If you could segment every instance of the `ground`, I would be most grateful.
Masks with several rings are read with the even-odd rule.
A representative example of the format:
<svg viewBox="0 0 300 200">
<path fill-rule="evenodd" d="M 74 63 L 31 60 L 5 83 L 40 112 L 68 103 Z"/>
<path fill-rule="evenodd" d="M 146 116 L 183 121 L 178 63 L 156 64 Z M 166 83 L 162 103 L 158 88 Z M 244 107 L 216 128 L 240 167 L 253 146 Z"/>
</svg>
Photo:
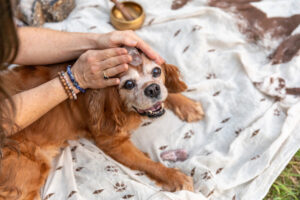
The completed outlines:
<svg viewBox="0 0 300 200">
<path fill-rule="evenodd" d="M 277 179 L 272 186 L 268 194 L 265 198 L 264 200 L 300 200 L 300 149 L 295 155 L 288 165 L 285 169 Z"/>
</svg>

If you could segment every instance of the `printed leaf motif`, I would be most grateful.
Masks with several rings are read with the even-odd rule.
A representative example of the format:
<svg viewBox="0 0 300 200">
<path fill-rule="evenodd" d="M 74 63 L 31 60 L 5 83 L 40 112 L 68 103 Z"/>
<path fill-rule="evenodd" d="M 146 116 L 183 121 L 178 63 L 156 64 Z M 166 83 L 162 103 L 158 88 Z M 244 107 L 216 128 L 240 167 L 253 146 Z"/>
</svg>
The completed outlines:
<svg viewBox="0 0 300 200">
<path fill-rule="evenodd" d="M 97 26 L 93 26 L 89 27 L 89 31 L 90 30 L 97 28 Z"/>
<path fill-rule="evenodd" d="M 206 196 L 209 197 L 214 193 L 214 190 L 213 190 Z"/>
<path fill-rule="evenodd" d="M 60 170 L 64 167 L 62 166 L 61 166 L 56 169 L 56 170 Z"/>
<path fill-rule="evenodd" d="M 218 127 L 215 131 L 215 132 L 219 132 L 222 128 L 221 126 L 219 129 Z"/>
<path fill-rule="evenodd" d="M 239 130 L 235 131 L 235 134 L 238 136 L 242 131 L 242 129 L 237 129 Z"/>
<path fill-rule="evenodd" d="M 46 200 L 51 199 L 49 198 L 55 194 L 53 193 L 51 193 L 47 195 L 43 200 Z"/>
<path fill-rule="evenodd" d="M 260 100 L 262 102 L 266 100 L 267 99 L 263 98 Z"/>
<path fill-rule="evenodd" d="M 125 199 L 129 199 L 135 195 L 127 194 L 129 195 L 125 195 L 121 198 Z"/>
<path fill-rule="evenodd" d="M 71 148 L 71 151 L 74 152 L 77 148 L 77 146 L 75 146 Z"/>
<path fill-rule="evenodd" d="M 83 18 L 80 16 L 75 16 L 77 17 L 73 17 L 72 19 L 76 19 L 77 20 Z"/>
<path fill-rule="evenodd" d="M 176 10 L 181 8 L 187 4 L 189 0 L 173 0 L 171 8 L 172 10 Z"/>
<path fill-rule="evenodd" d="M 215 49 L 211 49 L 209 50 L 207 51 L 209 52 L 215 52 Z"/>
<path fill-rule="evenodd" d="M 117 167 L 115 166 L 111 166 L 113 165 L 109 166 L 106 166 L 105 169 L 107 172 L 113 172 L 117 173 L 118 171 Z"/>
<path fill-rule="evenodd" d="M 78 172 L 81 171 L 84 167 L 80 167 L 76 168 L 77 173 Z"/>
<path fill-rule="evenodd" d="M 193 177 L 195 173 L 195 168 L 196 170 L 195 166 L 191 171 L 190 176 L 192 176 Z"/>
<path fill-rule="evenodd" d="M 261 156 L 259 155 L 254 156 L 256 157 L 251 158 L 251 160 L 255 160 Z"/>
<path fill-rule="evenodd" d="M 161 146 L 159 149 L 161 150 L 165 150 L 168 146 L 166 144 L 165 146 Z"/>
<path fill-rule="evenodd" d="M 155 18 L 153 18 L 149 21 L 148 25 L 150 25 L 154 22 Z"/>
<path fill-rule="evenodd" d="M 205 172 L 203 175 L 203 179 L 206 180 L 212 179 L 211 178 L 211 176 L 209 172 Z"/>
<path fill-rule="evenodd" d="M 225 119 L 220 123 L 225 123 L 229 121 L 230 119 L 230 117 Z"/>
<path fill-rule="evenodd" d="M 78 8 L 78 10 L 82 10 L 86 8 L 98 8 L 101 6 L 97 5 L 90 5 L 88 6 L 83 6 Z"/>
<path fill-rule="evenodd" d="M 216 174 L 219 174 L 223 169 L 224 168 L 219 168 L 216 172 Z"/>
<path fill-rule="evenodd" d="M 134 175 L 141 176 L 145 175 L 145 173 L 143 172 L 139 172 Z"/>
<path fill-rule="evenodd" d="M 186 92 L 191 92 L 196 91 L 196 89 L 187 89 Z"/>
<path fill-rule="evenodd" d="M 219 95 L 221 91 L 217 91 L 217 92 L 212 95 L 214 96 L 218 96 Z"/>
<path fill-rule="evenodd" d="M 193 130 L 189 130 L 189 131 L 185 133 L 184 139 L 188 139 L 192 137 L 194 135 L 194 131 Z"/>
<path fill-rule="evenodd" d="M 96 190 L 92 193 L 95 194 L 99 194 L 105 189 L 98 189 L 100 190 Z"/>
<path fill-rule="evenodd" d="M 125 190 L 126 190 L 127 187 L 124 183 L 120 182 L 121 183 L 117 182 L 114 186 L 114 188 L 116 191 L 117 192 L 121 192 Z"/>
<path fill-rule="evenodd" d="M 200 30 L 202 27 L 199 25 L 194 25 L 192 31 L 193 32 L 197 30 Z"/>
<path fill-rule="evenodd" d="M 258 129 L 253 132 L 251 137 L 253 137 L 257 135 L 259 133 L 260 129 Z"/>
<path fill-rule="evenodd" d="M 71 191 L 69 195 L 68 194 L 68 198 L 70 198 L 77 192 L 75 191 Z"/>
<path fill-rule="evenodd" d="M 175 38 L 181 31 L 181 29 L 179 29 L 179 31 L 178 29 L 174 35 Z"/>
<path fill-rule="evenodd" d="M 189 45 L 185 47 L 183 51 L 184 54 L 188 49 L 189 49 L 190 45 Z"/>
<path fill-rule="evenodd" d="M 274 115 L 276 116 L 280 116 L 280 111 L 277 107 L 274 111 Z"/>
<path fill-rule="evenodd" d="M 236 200 L 236 196 L 235 194 L 232 198 L 232 200 Z"/>
<path fill-rule="evenodd" d="M 143 127 L 146 126 L 150 125 L 152 122 L 144 122 L 146 123 L 142 124 Z"/>
<path fill-rule="evenodd" d="M 211 73 L 207 75 L 206 78 L 207 79 L 216 79 L 216 74 L 215 73 Z"/>
</svg>

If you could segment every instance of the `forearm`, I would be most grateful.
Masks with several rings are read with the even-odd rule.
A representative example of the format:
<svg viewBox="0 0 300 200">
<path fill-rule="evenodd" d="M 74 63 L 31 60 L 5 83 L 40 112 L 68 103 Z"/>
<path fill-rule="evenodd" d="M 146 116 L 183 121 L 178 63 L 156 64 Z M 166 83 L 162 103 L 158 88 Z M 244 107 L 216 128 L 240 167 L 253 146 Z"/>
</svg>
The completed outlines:
<svg viewBox="0 0 300 200">
<path fill-rule="evenodd" d="M 15 63 L 25 65 L 38 65 L 51 64 L 63 62 L 74 59 L 78 57 L 87 50 L 92 49 L 96 49 L 97 47 L 96 39 L 97 35 L 92 33 L 74 33 L 57 31 L 43 28 L 24 27 L 18 29 L 18 33 L 20 42 L 20 46 L 18 54 Z"/>
<path fill-rule="evenodd" d="M 10 135 L 15 133 L 19 131 L 28 126 L 45 114 L 60 103 L 68 98 L 63 86 L 60 82 L 59 77 L 54 79 L 34 88 L 17 94 L 12 97 L 15 107 L 15 113 L 14 117 L 10 117 L 16 126 L 11 127 L 7 127 L 8 125 L 4 126 L 4 127 Z M 77 94 L 79 90 L 75 90 Z M 10 112 L 8 116 L 11 116 L 11 112 Z"/>
</svg>

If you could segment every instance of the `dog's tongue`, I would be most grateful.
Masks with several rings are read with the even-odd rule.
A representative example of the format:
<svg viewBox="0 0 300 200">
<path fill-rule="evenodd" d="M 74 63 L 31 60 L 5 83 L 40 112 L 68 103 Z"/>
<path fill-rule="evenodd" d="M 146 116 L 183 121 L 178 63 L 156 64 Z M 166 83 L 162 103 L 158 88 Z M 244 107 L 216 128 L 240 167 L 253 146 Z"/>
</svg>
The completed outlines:
<svg viewBox="0 0 300 200">
<path fill-rule="evenodd" d="M 144 110 L 140 110 L 139 108 L 139 112 L 153 111 L 155 111 L 161 107 L 161 103 L 159 102 L 157 103 L 153 106 L 150 108 Z"/>
<path fill-rule="evenodd" d="M 126 46 L 124 47 L 128 52 L 128 54 L 132 56 L 132 60 L 129 64 L 133 65 L 134 66 L 138 66 L 142 64 L 142 58 L 138 50 L 139 49 L 133 48 L 135 47 L 130 47 Z"/>
</svg>

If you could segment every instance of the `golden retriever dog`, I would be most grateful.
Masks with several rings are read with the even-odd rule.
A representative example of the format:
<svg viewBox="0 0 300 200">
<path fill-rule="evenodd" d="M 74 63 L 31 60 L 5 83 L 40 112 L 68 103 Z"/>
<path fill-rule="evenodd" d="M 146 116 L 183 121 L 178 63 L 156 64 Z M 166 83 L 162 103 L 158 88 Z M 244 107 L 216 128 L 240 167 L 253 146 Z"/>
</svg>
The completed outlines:
<svg viewBox="0 0 300 200">
<path fill-rule="evenodd" d="M 192 178 L 176 169 L 166 167 L 162 164 L 153 161 L 131 143 L 130 135 L 133 130 L 138 128 L 145 118 L 158 118 L 165 113 L 165 108 L 172 110 L 180 119 L 190 122 L 201 120 L 204 114 L 200 103 L 194 101 L 180 94 L 187 89 L 186 84 L 181 80 L 178 68 L 172 65 L 164 64 L 160 66 L 149 60 L 146 56 L 142 54 L 142 64 L 138 66 L 129 66 L 128 71 L 120 75 L 120 85 L 96 90 L 89 89 L 86 93 L 79 94 L 76 101 L 67 100 L 57 106 L 28 127 L 9 138 L 18 144 L 19 153 L 9 148 L 4 148 L 1 162 L 0 189 L 0 200 L 18 199 L 27 200 L 40 199 L 39 191 L 45 182 L 51 167 L 51 161 L 61 148 L 66 145 L 66 140 L 78 139 L 80 137 L 85 137 L 93 140 L 100 149 L 117 161 L 132 169 L 145 172 L 150 178 L 155 180 L 162 188 L 169 191 L 186 190 L 194 191 Z M 18 67 L 3 74 L 6 84 L 13 85 L 14 89 L 10 91 L 11 95 L 37 86 L 56 77 L 58 72 L 66 69 L 66 64 L 46 67 L 38 66 L 30 66 Z"/>
</svg>

